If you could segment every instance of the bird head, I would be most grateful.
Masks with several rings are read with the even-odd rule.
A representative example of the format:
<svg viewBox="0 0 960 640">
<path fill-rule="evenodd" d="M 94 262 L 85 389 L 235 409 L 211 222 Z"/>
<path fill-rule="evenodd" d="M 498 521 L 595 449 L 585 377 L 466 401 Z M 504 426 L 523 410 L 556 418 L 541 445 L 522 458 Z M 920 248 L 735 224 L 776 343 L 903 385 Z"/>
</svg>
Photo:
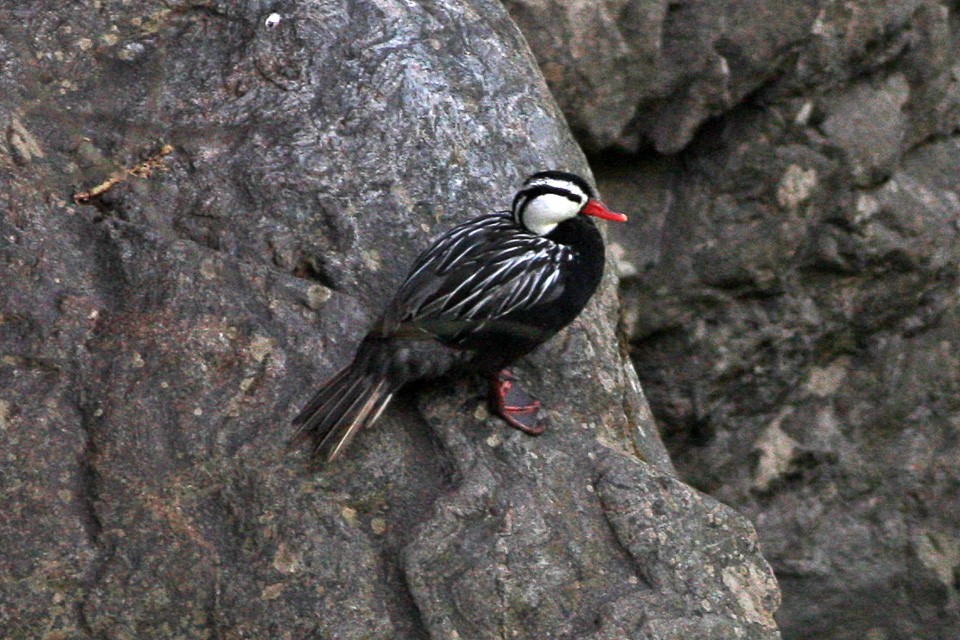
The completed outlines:
<svg viewBox="0 0 960 640">
<path fill-rule="evenodd" d="M 578 215 L 587 215 L 618 222 L 626 222 L 627 216 L 611 211 L 596 199 L 592 187 L 582 178 L 575 174 L 559 171 L 543 171 L 534 174 L 527 178 L 513 200 L 512 211 L 515 221 L 528 230 L 539 235 L 546 235 L 553 231 L 557 225 Z"/>
</svg>

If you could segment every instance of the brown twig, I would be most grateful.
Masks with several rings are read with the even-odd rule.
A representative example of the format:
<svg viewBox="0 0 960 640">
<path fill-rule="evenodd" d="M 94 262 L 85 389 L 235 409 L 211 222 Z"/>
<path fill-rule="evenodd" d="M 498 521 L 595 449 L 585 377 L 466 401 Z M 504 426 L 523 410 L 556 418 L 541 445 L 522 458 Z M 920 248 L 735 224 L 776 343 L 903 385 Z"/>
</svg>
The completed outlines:
<svg viewBox="0 0 960 640">
<path fill-rule="evenodd" d="M 145 178 L 150 176 L 153 171 L 163 167 L 163 159 L 174 151 L 174 146 L 165 143 L 158 152 L 133 167 L 116 172 L 101 183 L 89 190 L 77 193 L 73 197 L 73 201 L 78 204 L 84 204 L 108 191 L 131 176 Z"/>
</svg>

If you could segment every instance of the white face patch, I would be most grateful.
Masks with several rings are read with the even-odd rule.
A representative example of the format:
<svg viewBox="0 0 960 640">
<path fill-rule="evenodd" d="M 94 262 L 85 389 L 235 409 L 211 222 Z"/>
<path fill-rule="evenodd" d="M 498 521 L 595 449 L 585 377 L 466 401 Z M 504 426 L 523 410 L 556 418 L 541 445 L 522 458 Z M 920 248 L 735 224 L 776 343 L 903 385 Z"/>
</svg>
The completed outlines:
<svg viewBox="0 0 960 640">
<path fill-rule="evenodd" d="M 532 232 L 542 236 L 548 234 L 554 230 L 559 223 L 572 218 L 577 215 L 587 199 L 584 194 L 582 202 L 575 202 L 564 196 L 549 193 L 540 195 L 529 201 L 523 211 L 523 225 Z M 563 183 L 565 188 L 570 188 L 569 183 Z M 577 192 L 582 193 L 578 188 Z"/>
<path fill-rule="evenodd" d="M 575 217 L 587 202 L 589 197 L 579 185 L 565 178 L 542 176 L 526 182 L 520 191 L 514 205 L 514 215 L 522 215 L 522 220 L 517 220 L 520 224 L 533 233 L 543 236 L 553 231 L 559 223 Z"/>
</svg>

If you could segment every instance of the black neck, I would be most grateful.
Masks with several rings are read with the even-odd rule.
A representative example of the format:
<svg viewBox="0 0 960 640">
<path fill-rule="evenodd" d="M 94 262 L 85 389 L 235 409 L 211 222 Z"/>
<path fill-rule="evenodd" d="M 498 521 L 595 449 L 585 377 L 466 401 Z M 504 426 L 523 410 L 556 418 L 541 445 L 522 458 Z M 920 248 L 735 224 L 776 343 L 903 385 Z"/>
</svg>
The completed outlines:
<svg viewBox="0 0 960 640">
<path fill-rule="evenodd" d="M 603 240 L 595 224 L 589 217 L 582 215 L 577 216 L 559 223 L 556 228 L 545 236 L 554 242 L 568 246 L 577 250 L 579 254 L 585 252 L 589 254 L 598 250 L 601 257 L 603 256 Z"/>
<path fill-rule="evenodd" d="M 570 292 L 569 300 L 581 300 L 583 305 L 599 284 L 603 273 L 605 261 L 605 249 L 603 239 L 597 227 L 589 217 L 579 215 L 561 223 L 545 237 L 553 241 L 570 247 L 574 253 L 574 258 L 568 265 L 568 286 L 577 292 Z"/>
<path fill-rule="evenodd" d="M 562 295 L 538 312 L 535 318 L 530 318 L 529 322 L 543 329 L 545 336 L 551 335 L 572 321 L 581 311 L 599 285 L 604 271 L 604 245 L 602 237 L 592 220 L 581 214 L 574 218 L 560 223 L 546 238 L 570 249 L 570 259 L 561 261 L 557 266 L 561 274 Z"/>
</svg>

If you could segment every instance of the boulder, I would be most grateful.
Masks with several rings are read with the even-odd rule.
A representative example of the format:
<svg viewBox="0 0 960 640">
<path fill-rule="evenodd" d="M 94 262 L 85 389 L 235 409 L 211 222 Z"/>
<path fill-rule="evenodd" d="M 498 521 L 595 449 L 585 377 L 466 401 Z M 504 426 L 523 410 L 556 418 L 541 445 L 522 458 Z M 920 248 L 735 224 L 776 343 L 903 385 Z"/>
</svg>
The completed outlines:
<svg viewBox="0 0 960 640">
<path fill-rule="evenodd" d="M 732 108 L 792 62 L 796 50 L 808 37 L 821 5 L 831 4 L 820 0 L 622 0 L 600 3 L 583 0 L 505 0 L 505 4 L 526 35 L 550 85 L 576 134 L 590 152 L 612 148 L 631 152 L 651 148 L 663 153 L 674 153 L 687 145 L 703 122 Z"/>
<path fill-rule="evenodd" d="M 929 60 L 932 53 L 937 59 L 933 66 L 914 65 L 912 82 L 925 84 L 927 106 L 942 105 L 945 69 L 951 66 L 947 49 L 933 43 L 946 37 L 948 3 L 931 0 L 863 0 L 841 3 L 819 0 L 624 0 L 609 2 L 539 0 L 505 0 L 505 5 L 527 37 L 547 80 L 577 137 L 588 151 L 597 153 L 609 149 L 631 152 L 651 150 L 672 155 L 686 147 L 704 123 L 774 89 L 795 95 L 815 94 L 856 83 L 857 79 L 895 59 Z"/>
</svg>

